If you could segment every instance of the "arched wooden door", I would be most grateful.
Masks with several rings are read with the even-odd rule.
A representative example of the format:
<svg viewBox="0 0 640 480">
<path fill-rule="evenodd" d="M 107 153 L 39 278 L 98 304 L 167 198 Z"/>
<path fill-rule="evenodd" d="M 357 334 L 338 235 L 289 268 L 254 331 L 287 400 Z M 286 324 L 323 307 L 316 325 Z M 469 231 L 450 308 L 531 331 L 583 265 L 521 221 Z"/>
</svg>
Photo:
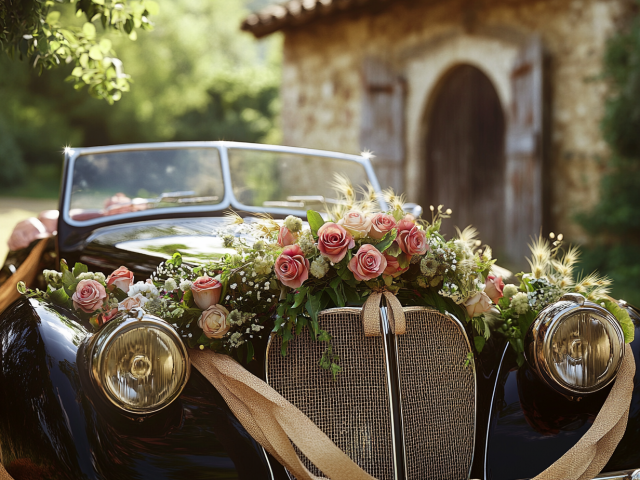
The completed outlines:
<svg viewBox="0 0 640 480">
<path fill-rule="evenodd" d="M 505 117 L 500 100 L 489 78 L 479 69 L 470 65 L 459 65 L 448 73 L 439 87 L 426 120 L 426 174 L 422 199 L 425 210 L 425 217 L 429 216 L 428 205 L 442 205 L 453 210 L 452 218 L 443 222 L 443 231 L 449 239 L 455 232 L 454 226 L 464 227 L 471 224 L 479 230 L 482 242 L 492 246 L 497 254 L 504 248 L 505 168 Z"/>
</svg>

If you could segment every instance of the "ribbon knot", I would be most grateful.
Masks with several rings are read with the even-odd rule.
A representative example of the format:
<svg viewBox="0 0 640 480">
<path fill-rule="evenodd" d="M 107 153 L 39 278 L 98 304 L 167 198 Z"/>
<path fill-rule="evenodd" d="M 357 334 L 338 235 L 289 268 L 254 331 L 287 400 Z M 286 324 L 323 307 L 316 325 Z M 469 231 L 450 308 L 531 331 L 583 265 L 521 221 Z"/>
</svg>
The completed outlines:
<svg viewBox="0 0 640 480">
<path fill-rule="evenodd" d="M 406 322 L 404 312 L 402 306 L 396 296 L 385 288 L 373 291 L 363 306 L 361 316 L 364 328 L 365 336 L 381 336 L 380 309 L 380 304 L 383 297 L 386 301 L 389 322 L 392 333 L 399 335 L 404 334 L 406 330 Z"/>
</svg>

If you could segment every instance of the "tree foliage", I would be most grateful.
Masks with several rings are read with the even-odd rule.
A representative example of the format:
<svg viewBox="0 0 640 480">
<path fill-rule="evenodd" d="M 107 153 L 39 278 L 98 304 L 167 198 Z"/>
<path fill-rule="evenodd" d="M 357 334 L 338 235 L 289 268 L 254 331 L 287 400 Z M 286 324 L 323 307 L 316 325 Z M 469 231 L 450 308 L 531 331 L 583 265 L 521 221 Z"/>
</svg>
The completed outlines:
<svg viewBox="0 0 640 480">
<path fill-rule="evenodd" d="M 112 41 L 98 33 L 95 24 L 100 24 L 104 32 L 118 32 L 135 41 L 138 29 L 149 30 L 153 27 L 148 17 L 159 10 L 154 0 L 5 0 L 0 3 L 0 44 L 9 57 L 27 61 L 40 72 L 67 64 L 75 65 L 69 78 L 77 90 L 87 85 L 90 94 L 111 103 L 120 99 L 123 92 L 129 91 L 128 77 L 124 72 L 122 62 L 112 48 Z M 65 3 L 74 4 L 77 18 L 84 17 L 85 21 L 79 25 L 61 15 Z"/>
<path fill-rule="evenodd" d="M 280 139 L 278 125 L 280 70 L 280 38 L 276 35 L 260 41 L 239 30 L 240 21 L 248 12 L 245 0 L 162 0 L 153 31 L 140 33 L 135 43 L 123 35 L 108 33 L 102 39 L 109 39 L 131 77 L 131 90 L 113 105 L 86 95 L 79 95 L 65 79 L 75 68 L 74 64 L 60 66 L 37 75 L 29 64 L 0 57 L 0 182 L 4 182 L 2 194 L 57 196 L 63 146 L 83 147 L 126 143 L 183 140 L 221 140 L 277 143 Z M 61 6 L 63 17 L 73 5 Z"/>
<path fill-rule="evenodd" d="M 605 106 L 605 113 L 600 127 L 611 151 L 608 169 L 602 178 L 599 203 L 589 212 L 581 214 L 578 219 L 582 226 L 592 235 L 593 243 L 586 253 L 583 263 L 585 270 L 597 269 L 613 278 L 617 295 L 640 306 L 640 186 L 640 16 L 635 16 L 626 29 L 619 31 L 609 40 L 604 59 L 602 77 L 608 83 L 609 91 Z"/>
</svg>

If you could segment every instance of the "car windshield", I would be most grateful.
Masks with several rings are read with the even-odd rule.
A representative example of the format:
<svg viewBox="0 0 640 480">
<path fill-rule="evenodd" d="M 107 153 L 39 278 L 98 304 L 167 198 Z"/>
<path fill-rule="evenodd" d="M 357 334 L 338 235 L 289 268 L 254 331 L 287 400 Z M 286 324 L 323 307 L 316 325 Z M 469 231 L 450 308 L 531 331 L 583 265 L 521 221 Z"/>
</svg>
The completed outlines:
<svg viewBox="0 0 640 480">
<path fill-rule="evenodd" d="M 310 208 L 321 211 L 325 203 L 330 204 L 335 202 L 336 192 L 332 186 L 336 172 L 348 178 L 357 191 L 368 184 L 367 173 L 363 165 L 355 161 L 331 157 L 324 157 L 272 151 L 230 148 L 228 156 L 234 196 L 242 204 L 248 207 L 299 209 L 305 211 Z"/>
<path fill-rule="evenodd" d="M 221 144 L 221 148 L 227 148 L 231 186 L 226 192 L 223 171 L 224 157 L 217 146 L 183 146 L 142 149 L 138 148 L 80 152 L 73 162 L 68 193 L 68 217 L 75 222 L 98 222 L 103 218 L 115 215 L 164 208 L 187 208 L 203 212 L 230 207 L 246 211 L 263 211 L 279 213 L 290 211 L 323 210 L 325 205 L 339 203 L 332 185 L 337 173 L 348 178 L 357 191 L 368 184 L 369 179 L 365 167 L 358 161 L 329 156 L 282 152 L 282 147 L 271 149 L 267 147 L 248 148 Z"/>
<path fill-rule="evenodd" d="M 72 219 L 81 221 L 99 217 L 159 208 L 201 205 L 215 205 L 221 203 L 224 197 L 224 188 L 219 151 L 214 148 L 180 148 L 174 149 L 135 150 L 82 155 L 75 160 L 73 168 L 73 179 L 70 196 L 69 214 Z"/>
</svg>

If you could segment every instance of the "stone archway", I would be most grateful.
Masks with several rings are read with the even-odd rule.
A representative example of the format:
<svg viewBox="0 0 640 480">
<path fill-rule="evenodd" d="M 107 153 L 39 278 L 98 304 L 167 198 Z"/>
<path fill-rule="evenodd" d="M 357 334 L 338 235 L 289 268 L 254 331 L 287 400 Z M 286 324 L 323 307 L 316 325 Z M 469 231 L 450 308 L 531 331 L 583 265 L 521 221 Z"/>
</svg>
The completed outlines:
<svg viewBox="0 0 640 480">
<path fill-rule="evenodd" d="M 425 117 L 427 125 L 424 141 L 423 187 L 420 200 L 424 206 L 443 204 L 454 211 L 453 219 L 443 222 L 443 232 L 450 238 L 455 232 L 454 226 L 464 227 L 471 224 L 479 230 L 482 241 L 490 245 L 498 252 L 504 247 L 505 151 L 505 115 L 498 95 L 490 79 L 477 67 L 467 64 L 461 64 L 452 68 L 444 75 L 434 93 L 429 111 Z"/>
</svg>

